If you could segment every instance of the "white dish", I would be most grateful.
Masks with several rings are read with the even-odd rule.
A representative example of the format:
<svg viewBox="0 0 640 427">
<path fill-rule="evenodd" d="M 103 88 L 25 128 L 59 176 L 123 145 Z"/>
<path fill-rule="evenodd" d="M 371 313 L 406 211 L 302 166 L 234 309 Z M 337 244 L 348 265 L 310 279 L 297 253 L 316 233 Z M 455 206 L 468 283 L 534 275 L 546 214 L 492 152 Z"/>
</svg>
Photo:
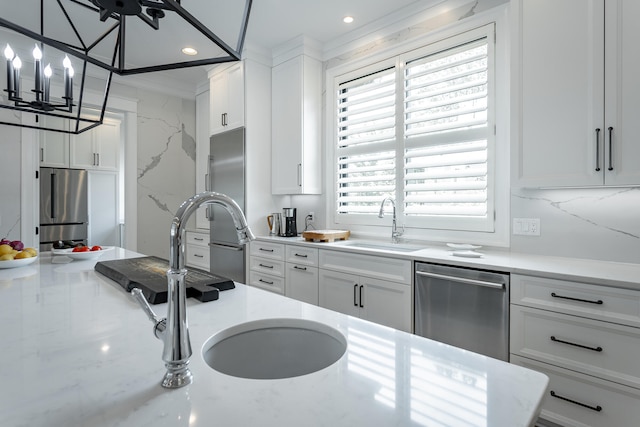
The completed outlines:
<svg viewBox="0 0 640 427">
<path fill-rule="evenodd" d="M 447 246 L 453 249 L 460 250 L 471 250 L 480 249 L 482 246 L 467 244 L 447 243 Z"/>
<path fill-rule="evenodd" d="M 471 258 L 479 258 L 483 256 L 483 254 L 481 253 L 469 250 L 461 250 L 457 251 L 453 251 L 453 255 L 455 256 Z"/>
<path fill-rule="evenodd" d="M 36 257 L 35 257 L 20 259 L 1 261 L 0 262 L 0 268 L 4 269 L 9 268 L 15 268 L 25 266 L 30 264 L 36 261 L 38 257 L 37 255 Z"/>
<path fill-rule="evenodd" d="M 68 257 L 75 260 L 93 260 L 99 258 L 105 252 L 109 250 L 113 249 L 113 246 L 103 246 L 101 250 L 97 251 L 77 252 L 73 252 L 73 248 L 63 249 L 51 249 L 52 255 L 56 256 L 60 255 Z"/>
</svg>

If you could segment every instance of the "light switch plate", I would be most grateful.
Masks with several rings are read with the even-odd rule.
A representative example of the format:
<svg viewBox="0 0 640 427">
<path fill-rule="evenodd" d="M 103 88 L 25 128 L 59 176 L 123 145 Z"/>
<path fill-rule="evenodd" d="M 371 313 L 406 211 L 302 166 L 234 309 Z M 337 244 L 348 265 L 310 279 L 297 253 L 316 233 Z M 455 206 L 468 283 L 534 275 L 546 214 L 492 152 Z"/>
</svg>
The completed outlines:
<svg viewBox="0 0 640 427">
<path fill-rule="evenodd" d="M 540 218 L 513 218 L 513 234 L 515 235 L 536 236 L 540 236 Z"/>
</svg>

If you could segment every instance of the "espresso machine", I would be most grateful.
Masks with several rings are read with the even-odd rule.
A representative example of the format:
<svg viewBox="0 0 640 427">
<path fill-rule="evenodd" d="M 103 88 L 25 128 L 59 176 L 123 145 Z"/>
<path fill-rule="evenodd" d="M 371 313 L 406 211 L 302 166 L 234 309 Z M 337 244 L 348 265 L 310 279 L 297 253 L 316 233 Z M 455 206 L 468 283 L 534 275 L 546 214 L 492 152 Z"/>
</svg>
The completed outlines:
<svg viewBox="0 0 640 427">
<path fill-rule="evenodd" d="M 297 236 L 296 212 L 296 208 L 284 208 L 282 216 L 284 225 L 281 235 L 285 237 L 293 237 Z"/>
</svg>

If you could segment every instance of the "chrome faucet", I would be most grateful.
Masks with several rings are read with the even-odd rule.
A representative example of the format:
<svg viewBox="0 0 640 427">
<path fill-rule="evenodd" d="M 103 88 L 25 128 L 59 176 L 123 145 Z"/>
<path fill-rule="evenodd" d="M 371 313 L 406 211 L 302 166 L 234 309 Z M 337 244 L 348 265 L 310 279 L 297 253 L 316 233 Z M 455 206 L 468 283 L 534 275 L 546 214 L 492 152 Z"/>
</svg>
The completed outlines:
<svg viewBox="0 0 640 427">
<path fill-rule="evenodd" d="M 396 208 L 394 199 L 387 197 L 382 202 L 380 206 L 380 210 L 378 215 L 379 219 L 384 217 L 384 206 L 387 201 L 389 201 L 393 207 L 392 218 L 392 235 L 391 235 L 393 243 L 398 243 L 399 237 L 403 235 L 404 231 L 404 224 L 402 227 L 402 231 L 397 231 Z"/>
<path fill-rule="evenodd" d="M 234 200 L 224 194 L 212 192 L 204 192 L 194 196 L 182 203 L 173 219 L 170 230 L 170 253 L 169 268 L 167 272 L 168 282 L 168 298 L 167 317 L 163 319 L 158 318 L 149 305 L 143 295 L 141 290 L 137 288 L 132 289 L 131 293 L 141 306 L 154 325 L 154 335 L 164 343 L 163 358 L 167 371 L 161 384 L 166 388 L 178 388 L 192 383 L 193 379 L 192 374 L 188 367 L 189 361 L 192 351 L 189 334 L 186 310 L 186 287 L 185 278 L 187 271 L 184 267 L 185 260 L 183 239 L 187 220 L 202 204 L 212 204 L 219 205 L 226 209 L 233 219 L 240 244 L 246 244 L 255 238 L 248 226 L 242 210 Z"/>
</svg>

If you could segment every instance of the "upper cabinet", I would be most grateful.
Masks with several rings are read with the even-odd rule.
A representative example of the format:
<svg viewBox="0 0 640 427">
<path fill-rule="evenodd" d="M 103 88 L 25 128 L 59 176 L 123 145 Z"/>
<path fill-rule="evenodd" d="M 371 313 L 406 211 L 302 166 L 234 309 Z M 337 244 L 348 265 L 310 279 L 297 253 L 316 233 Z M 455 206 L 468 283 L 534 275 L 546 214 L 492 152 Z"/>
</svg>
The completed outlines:
<svg viewBox="0 0 640 427">
<path fill-rule="evenodd" d="M 320 138 L 321 110 L 321 80 L 322 70 L 320 62 L 306 55 L 300 55 L 272 68 L 272 194 L 321 194 L 321 142 Z"/>
<path fill-rule="evenodd" d="M 75 168 L 101 170 L 118 170 L 119 148 L 121 138 L 119 121 L 105 119 L 101 125 L 77 135 L 72 135 L 70 141 L 70 165 Z"/>
<path fill-rule="evenodd" d="M 103 124 L 76 135 L 50 131 L 40 131 L 40 166 L 45 167 L 70 168 L 114 171 L 119 169 L 119 150 L 121 138 L 120 121 L 112 119 L 104 119 Z M 45 123 L 50 120 L 63 120 L 58 118 L 48 117 L 42 117 Z"/>
<path fill-rule="evenodd" d="M 518 93 L 520 126 L 515 134 L 514 159 L 515 185 L 526 187 L 600 186 L 605 185 L 640 185 L 640 146 L 635 139 L 640 132 L 640 122 L 637 118 L 640 111 L 640 85 L 635 83 L 640 71 L 640 52 L 635 44 L 640 37 L 640 27 L 636 22 L 640 15 L 640 2 L 635 0 L 517 0 L 514 7 L 519 30 L 519 43 L 514 44 L 515 84 L 514 89 Z"/>
<path fill-rule="evenodd" d="M 235 62 L 231 66 L 214 70 L 210 77 L 210 118 L 209 123 L 210 135 L 215 134 L 236 128 L 244 125 L 244 75 L 242 62 Z"/>
</svg>

